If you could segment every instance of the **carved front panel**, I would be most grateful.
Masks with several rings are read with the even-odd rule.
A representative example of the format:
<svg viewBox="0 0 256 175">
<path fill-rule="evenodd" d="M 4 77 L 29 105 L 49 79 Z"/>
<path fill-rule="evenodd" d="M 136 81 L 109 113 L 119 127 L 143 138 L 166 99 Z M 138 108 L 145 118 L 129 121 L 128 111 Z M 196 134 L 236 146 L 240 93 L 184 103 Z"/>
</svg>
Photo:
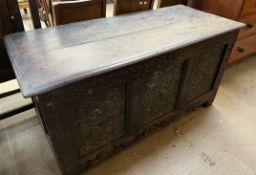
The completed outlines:
<svg viewBox="0 0 256 175">
<path fill-rule="evenodd" d="M 58 137 L 58 140 L 66 140 L 69 135 L 72 139 L 69 144 L 72 150 L 69 148 L 70 153 L 75 150 L 77 158 L 82 158 L 91 153 L 100 149 L 108 144 L 118 140 L 126 134 L 125 121 L 125 108 L 126 88 L 125 81 L 121 73 L 112 72 L 83 81 L 61 88 L 39 97 L 40 108 L 42 109 L 42 114 L 46 120 L 46 125 L 50 127 L 50 137 Z M 68 154 L 67 150 L 64 154 Z M 62 148 L 64 146 L 59 144 Z"/>
<path fill-rule="evenodd" d="M 192 101 L 204 94 L 211 91 L 218 71 L 219 65 L 223 59 L 224 53 L 226 46 L 224 43 L 218 43 L 204 42 L 204 45 L 198 45 L 191 49 L 190 50 L 189 55 L 191 55 L 191 59 L 188 60 L 188 65 L 186 74 L 186 78 L 183 87 L 184 85 L 184 90 L 182 96 L 182 103 L 187 103 Z"/>
<path fill-rule="evenodd" d="M 182 63 L 178 61 L 174 62 L 174 60 L 168 60 L 168 56 L 164 55 L 157 58 L 159 62 L 153 62 L 150 64 L 154 64 L 149 73 L 147 73 L 140 77 L 130 82 L 129 87 L 128 93 L 130 97 L 130 116 L 133 126 L 136 126 L 138 128 L 151 124 L 154 120 L 159 119 L 165 115 L 173 111 L 175 107 L 177 93 L 180 79 L 182 70 Z"/>
<path fill-rule="evenodd" d="M 82 157 L 104 146 L 109 143 L 114 141 L 120 138 L 125 135 L 125 86 L 120 86 L 99 91 L 94 91 L 93 89 L 89 89 L 87 93 L 88 93 L 82 101 L 80 101 L 80 106 L 78 112 L 80 119 L 78 124 L 79 130 L 79 140 L 80 156 Z"/>
</svg>

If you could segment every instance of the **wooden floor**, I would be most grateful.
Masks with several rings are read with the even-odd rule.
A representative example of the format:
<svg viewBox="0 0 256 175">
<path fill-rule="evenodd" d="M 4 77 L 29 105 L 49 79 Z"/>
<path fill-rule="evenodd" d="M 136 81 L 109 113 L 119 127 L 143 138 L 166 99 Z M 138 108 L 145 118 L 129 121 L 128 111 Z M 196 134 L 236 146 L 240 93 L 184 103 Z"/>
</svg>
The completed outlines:
<svg viewBox="0 0 256 175">
<path fill-rule="evenodd" d="M 208 108 L 201 108 L 178 119 L 168 127 L 141 141 L 84 173 L 83 175 L 256 175 L 256 56 L 229 67 L 226 72 L 216 99 L 213 105 Z M 33 110 L 0 122 L 0 175 L 61 175 L 47 142 L 45 137 Z M 187 142 L 192 140 L 192 146 Z"/>
</svg>

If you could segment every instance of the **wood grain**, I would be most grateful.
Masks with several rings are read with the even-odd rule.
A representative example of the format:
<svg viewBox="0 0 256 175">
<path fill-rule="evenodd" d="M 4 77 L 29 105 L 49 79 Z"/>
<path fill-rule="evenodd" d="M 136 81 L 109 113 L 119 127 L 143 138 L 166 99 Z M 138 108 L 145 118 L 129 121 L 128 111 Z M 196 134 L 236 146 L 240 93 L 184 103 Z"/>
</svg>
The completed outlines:
<svg viewBox="0 0 256 175">
<path fill-rule="evenodd" d="M 104 0 L 84 0 L 82 1 L 74 1 L 54 2 L 53 5 L 53 12 L 54 24 L 56 25 L 60 25 L 77 22 L 82 21 L 90 20 L 105 17 L 106 15 L 106 1 Z"/>
<path fill-rule="evenodd" d="M 187 1 L 188 0 L 158 0 L 158 6 L 157 4 L 158 8 L 171 6 L 175 5 L 182 4 L 186 5 Z"/>
<path fill-rule="evenodd" d="M 239 21 L 246 24 L 246 27 L 245 27 L 241 29 L 239 34 L 238 39 L 241 39 L 249 36 L 252 35 L 256 34 L 256 14 L 251 14 L 253 15 L 247 15 L 240 18 L 239 17 Z"/>
<path fill-rule="evenodd" d="M 180 115 L 185 111 L 189 111 L 203 104 L 209 105 L 213 102 L 226 66 L 230 50 L 238 34 L 238 30 L 227 33 L 166 53 L 151 58 L 123 68 L 79 81 L 73 83 L 35 97 L 37 107 L 44 128 L 55 153 L 61 169 L 64 175 L 76 175 L 78 172 L 96 164 L 111 155 L 123 149 L 142 137 L 148 135 L 161 127 L 168 125 L 174 117 Z"/>
<path fill-rule="evenodd" d="M 254 35 L 250 37 L 247 37 L 236 42 L 236 43 L 231 54 L 229 62 L 232 63 L 236 61 L 240 60 L 254 54 L 255 52 L 256 39 L 256 35 Z"/>
<path fill-rule="evenodd" d="M 256 0 L 245 0 L 244 5 L 242 10 L 241 15 L 246 15 L 256 13 Z"/>
<path fill-rule="evenodd" d="M 217 96 L 213 104 L 210 108 L 200 108 L 193 112 L 187 113 L 178 119 L 172 124 L 137 143 L 96 166 L 81 174 L 82 175 L 163 175 L 174 172 L 178 175 L 221 175 L 254 175 L 256 171 L 255 163 L 256 161 L 256 136 L 254 133 L 256 129 L 256 107 L 255 103 L 256 95 L 256 57 L 251 57 L 238 64 L 232 65 L 227 68 Z M 0 122 L 0 135 L 1 139 L 0 144 L 1 155 L 0 160 L 0 170 L 3 175 L 61 175 L 52 153 L 40 125 L 35 117 L 34 111 L 30 111 Z M 185 144 L 184 139 L 176 134 L 174 127 L 192 140 L 193 144 L 190 148 Z M 215 167 L 209 164 L 215 161 Z"/>
<path fill-rule="evenodd" d="M 220 0 L 188 0 L 188 5 L 194 8 L 202 10 L 208 12 L 218 15 L 228 18 L 236 20 L 240 15 L 244 2 L 244 0 L 224 0 L 226 1 Z"/>
<path fill-rule="evenodd" d="M 146 10 L 149 10 L 153 8 L 154 0 L 114 0 L 114 15 L 118 15 L 123 14 L 134 12 L 138 12 Z"/>
<path fill-rule="evenodd" d="M 254 40 L 256 33 L 256 0 L 224 0 L 226 1 L 220 0 L 213 1 L 211 0 L 190 0 L 188 1 L 188 5 L 198 9 L 212 13 L 245 23 L 246 27 L 242 28 L 240 32 L 238 37 L 236 46 L 232 52 L 232 54 L 229 62 L 232 63 L 236 61 L 251 55 L 256 52 L 256 48 L 249 45 L 254 44 Z"/>
<path fill-rule="evenodd" d="M 20 85 L 24 96 L 27 97 L 40 94 L 79 80 L 87 78 L 110 71 L 138 62 L 163 53 L 189 45 L 226 32 L 240 28 L 243 24 L 198 11 L 181 5 L 167 8 L 119 17 L 110 18 L 75 24 L 44 30 L 39 30 L 31 32 L 10 35 L 5 38 L 5 42 Z M 77 31 L 72 35 L 66 35 L 68 30 Z M 132 45 L 122 44 L 123 43 L 133 43 Z M 89 25 L 91 27 L 84 27 Z"/>
<path fill-rule="evenodd" d="M 34 29 L 37 29 L 42 28 L 40 19 L 38 11 L 37 2 L 36 0 L 28 0 L 29 4 L 30 11 L 33 24 Z"/>
</svg>

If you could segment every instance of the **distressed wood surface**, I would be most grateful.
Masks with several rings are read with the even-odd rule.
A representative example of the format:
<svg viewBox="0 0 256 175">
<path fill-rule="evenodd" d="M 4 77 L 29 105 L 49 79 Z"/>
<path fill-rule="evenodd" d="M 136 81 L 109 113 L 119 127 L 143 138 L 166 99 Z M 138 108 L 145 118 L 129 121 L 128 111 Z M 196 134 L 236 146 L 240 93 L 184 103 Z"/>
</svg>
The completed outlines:
<svg viewBox="0 0 256 175">
<path fill-rule="evenodd" d="M 254 175 L 256 171 L 255 163 L 256 161 L 256 134 L 254 134 L 256 129 L 256 106 L 255 102 L 256 96 L 256 57 L 252 57 L 238 64 L 229 66 L 225 72 L 218 94 L 212 106 L 208 108 L 200 108 L 181 117 L 172 124 L 152 135 L 138 142 L 125 150 L 83 173 L 80 175 L 169 175 L 175 173 L 178 175 Z M 30 111 L 0 122 L 0 132 L 1 138 L 0 151 L 1 149 L 0 165 L 1 175 L 61 175 L 58 168 L 46 139 L 33 111 Z M 192 140 L 193 146 L 189 147 L 185 144 L 184 139 L 176 134 L 174 127 Z M 211 162 L 215 162 L 215 166 L 210 166 Z"/>
<path fill-rule="evenodd" d="M 62 87 L 33 98 L 43 127 L 55 154 L 63 174 L 68 175 L 75 175 L 130 145 L 138 139 L 149 134 L 158 129 L 167 125 L 177 116 L 183 113 L 204 104 L 206 106 L 210 105 L 213 101 L 217 92 L 227 61 L 230 51 L 235 41 L 238 30 L 203 41 L 175 50 L 129 66 L 97 76 L 82 80 Z"/>
<path fill-rule="evenodd" d="M 22 92 L 25 97 L 35 96 L 77 81 L 120 68 L 149 58 L 161 54 L 207 39 L 226 32 L 240 28 L 243 24 L 202 12 L 180 5 L 167 8 L 110 18 L 78 23 L 47 29 L 10 35 L 5 38 L 5 42 L 18 80 L 21 87 Z"/>
</svg>

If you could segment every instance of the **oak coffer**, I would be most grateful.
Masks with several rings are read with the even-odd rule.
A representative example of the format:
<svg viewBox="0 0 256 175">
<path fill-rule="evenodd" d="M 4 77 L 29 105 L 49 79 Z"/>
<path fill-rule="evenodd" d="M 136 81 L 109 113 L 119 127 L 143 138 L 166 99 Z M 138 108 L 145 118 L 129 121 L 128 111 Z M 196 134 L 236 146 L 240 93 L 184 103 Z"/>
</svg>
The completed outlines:
<svg viewBox="0 0 256 175">
<path fill-rule="evenodd" d="M 64 175 L 76 175 L 90 166 L 121 150 L 139 138 L 150 133 L 161 126 L 166 125 L 175 117 L 185 111 L 193 109 L 201 105 L 211 105 L 217 92 L 230 53 L 239 31 L 244 24 L 179 5 L 176 6 L 109 18 L 77 23 L 23 33 L 12 34 L 5 37 L 5 43 L 22 92 L 25 97 L 32 97 L 39 117 L 47 137 Z"/>
</svg>

